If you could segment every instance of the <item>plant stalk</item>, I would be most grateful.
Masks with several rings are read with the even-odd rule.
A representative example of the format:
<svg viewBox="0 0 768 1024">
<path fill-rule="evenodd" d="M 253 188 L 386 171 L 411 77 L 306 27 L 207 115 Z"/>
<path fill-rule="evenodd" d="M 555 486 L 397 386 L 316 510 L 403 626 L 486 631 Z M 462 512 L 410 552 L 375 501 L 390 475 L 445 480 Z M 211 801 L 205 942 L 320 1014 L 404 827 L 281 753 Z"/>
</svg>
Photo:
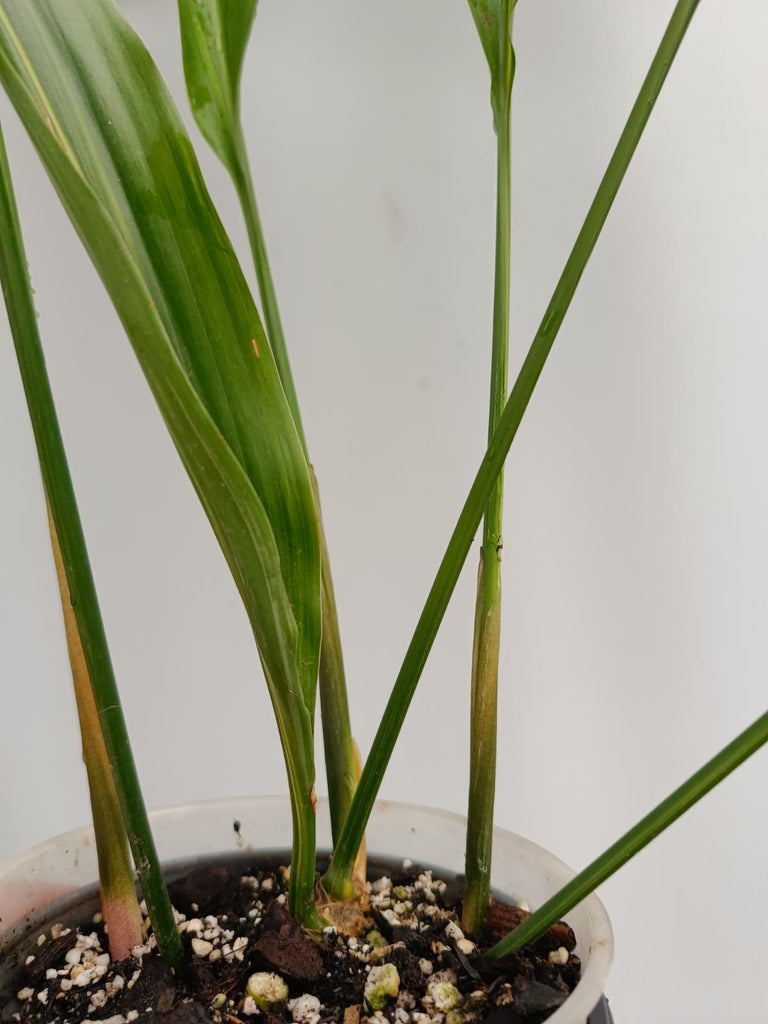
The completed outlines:
<svg viewBox="0 0 768 1024">
<path fill-rule="evenodd" d="M 472 666 L 470 736 L 470 772 L 465 859 L 466 887 L 462 910 L 462 928 L 471 934 L 478 934 L 484 921 L 489 899 L 496 772 L 498 674 L 501 620 L 501 570 L 504 473 L 502 469 L 493 488 L 485 514 L 477 584 Z M 510 229 L 511 187 L 510 158 L 510 111 L 508 102 L 497 120 L 497 197 L 495 275 L 492 354 L 488 439 L 490 444 L 506 404 L 510 303 Z"/>
<path fill-rule="evenodd" d="M 0 273 L 21 376 L 28 405 L 46 494 L 60 547 L 69 592 L 100 723 L 119 800 L 123 821 L 161 954 L 174 968 L 182 964 L 183 952 L 153 840 L 119 698 L 81 524 L 39 336 L 20 227 L 3 137 L 0 129 Z"/>
<path fill-rule="evenodd" d="M 356 788 L 356 757 L 351 728 L 346 681 L 336 601 L 322 516 L 319 488 L 309 455 L 265 241 L 240 120 L 235 116 L 235 142 L 237 173 L 233 178 L 247 228 L 267 332 L 284 390 L 309 467 L 314 494 L 320 544 L 321 570 L 321 610 L 323 626 L 320 657 L 319 688 L 324 747 L 333 839 L 337 841 Z"/>
<path fill-rule="evenodd" d="M 288 889 L 289 907 L 297 920 L 309 930 L 318 930 L 321 925 L 315 906 L 316 850 L 316 827 L 314 783 L 307 780 L 292 778 L 292 766 L 286 757 L 286 766 L 289 776 L 289 788 L 292 816 L 292 829 L 293 843 Z"/>
<path fill-rule="evenodd" d="M 339 898 L 351 894 L 350 876 L 354 857 L 417 684 L 496 481 L 588 261 L 686 31 L 700 0 L 679 0 L 659 46 L 536 335 L 515 382 L 494 435 L 475 478 L 431 588 L 403 662 L 367 760 L 330 867 L 323 881 L 328 892 Z"/>
<path fill-rule="evenodd" d="M 307 446 L 281 318 L 248 159 L 245 143 L 239 118 L 234 117 L 234 125 L 237 174 L 232 175 L 241 206 L 249 239 L 263 310 L 265 325 L 279 374 L 300 440 L 306 456 Z"/>
<path fill-rule="evenodd" d="M 319 672 L 319 688 L 324 748 L 333 841 L 338 839 L 345 819 L 351 805 L 359 774 L 358 767 L 359 760 L 351 732 L 351 725 L 342 649 L 333 582 L 320 506 L 319 490 L 314 470 L 310 463 L 310 473 L 316 502 L 321 561 L 321 603 L 323 622 Z"/>
<path fill-rule="evenodd" d="M 82 753 L 87 775 L 98 859 L 102 911 L 108 932 L 111 960 L 120 961 L 130 956 L 134 947 L 143 941 L 142 919 L 136 895 L 133 870 L 117 792 L 112 775 L 71 599 L 55 526 L 48 506 L 49 529 L 61 599 L 82 742 Z"/>
<path fill-rule="evenodd" d="M 768 741 L 768 712 L 766 712 L 638 823 L 515 929 L 488 951 L 485 956 L 492 959 L 499 958 L 535 940 L 566 914 L 689 809 L 749 757 Z"/>
</svg>

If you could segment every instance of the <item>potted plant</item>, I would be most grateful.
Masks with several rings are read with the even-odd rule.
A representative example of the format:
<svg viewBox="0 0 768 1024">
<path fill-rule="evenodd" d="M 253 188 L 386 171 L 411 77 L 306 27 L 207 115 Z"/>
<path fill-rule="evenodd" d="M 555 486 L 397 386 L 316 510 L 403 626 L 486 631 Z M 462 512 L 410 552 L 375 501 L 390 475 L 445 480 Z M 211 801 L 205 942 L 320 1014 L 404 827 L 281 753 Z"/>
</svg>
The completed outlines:
<svg viewBox="0 0 768 1024">
<path fill-rule="evenodd" d="M 204 133 L 232 172 L 246 211 L 258 267 L 265 317 L 281 380 L 277 387 L 268 345 L 236 271 L 224 297 L 220 290 L 232 260 L 201 186 L 174 119 L 147 58 L 106 7 L 68 4 L 47 11 L 6 4 L 5 81 L 116 301 L 176 441 L 228 557 L 252 620 L 277 710 L 292 781 L 297 841 L 290 880 L 293 912 L 313 926 L 314 854 L 307 836 L 312 827 L 311 714 L 319 646 L 319 579 L 328 580 L 312 553 L 316 523 L 311 470 L 306 470 L 306 449 L 286 367 L 281 365 L 280 332 L 237 123 L 236 79 L 253 4 L 242 7 L 234 36 L 215 38 L 217 4 L 186 13 L 186 58 L 193 106 Z M 696 4 L 678 4 L 661 48 L 505 412 L 496 389 L 491 425 L 494 439 L 427 604 L 349 816 L 354 760 L 338 702 L 344 700 L 332 646 L 325 649 L 328 751 L 341 756 L 330 789 L 337 802 L 335 857 L 327 884 L 337 897 L 350 897 L 352 866 L 393 738 L 413 690 L 464 555 L 493 491 L 505 454 L 656 95 Z M 82 548 L 64 535 L 73 518 L 60 491 L 63 462 L 58 455 L 43 469 L 57 535 L 65 552 L 62 587 L 66 609 L 72 591 L 76 616 L 69 629 L 73 648 L 82 640 L 120 796 L 136 809 L 135 786 L 119 774 L 126 736 L 109 734 L 117 697 L 99 675 L 106 662 L 95 603 L 82 595 Z M 505 210 L 506 125 L 514 61 L 506 30 L 512 5 L 474 4 L 472 8 L 491 70 L 500 166 L 499 210 Z M 587 889 L 763 740 L 763 721 L 606 858 L 580 884 Z M 496 597 L 486 586 L 499 532 L 491 513 L 486 528 L 476 643 L 476 689 L 495 672 L 484 651 L 497 645 Z M 497 386 L 502 379 L 508 264 L 503 215 L 498 235 L 494 365 Z M 42 38 L 65 50 L 81 48 L 88 60 L 37 65 L 29 55 Z M 127 149 L 116 115 L 125 98 L 129 124 L 144 135 L 143 159 Z M 492 741 L 492 718 L 483 720 L 480 700 L 474 714 L 474 754 Z M 493 791 L 481 758 L 475 763 L 473 813 Z M 490 819 L 488 805 L 469 829 L 477 864 Z M 488 877 L 484 869 L 468 880 L 481 914 Z M 255 418 L 248 398 L 255 389 L 275 419 Z M 229 354 L 222 365 L 210 361 L 210 323 L 216 325 L 216 345 Z M 325 593 L 324 642 L 332 635 L 331 601 Z M 102 134 L 81 134 L 85 109 Z M 39 377 L 30 394 L 46 411 Z M 134 821 L 128 828 L 143 841 L 143 825 Z M 206 252 L 196 241 L 195 230 L 210 241 Z M 180 181 L 174 178 L 174 162 L 185 171 Z M 165 153 L 154 147 L 161 139 L 169 143 Z M 126 88 L 132 71 L 137 89 Z M 41 80 L 54 75 L 56 89 Z M 230 375 L 222 389 L 219 374 Z M 230 61 L 217 65 L 223 51 Z"/>
</svg>

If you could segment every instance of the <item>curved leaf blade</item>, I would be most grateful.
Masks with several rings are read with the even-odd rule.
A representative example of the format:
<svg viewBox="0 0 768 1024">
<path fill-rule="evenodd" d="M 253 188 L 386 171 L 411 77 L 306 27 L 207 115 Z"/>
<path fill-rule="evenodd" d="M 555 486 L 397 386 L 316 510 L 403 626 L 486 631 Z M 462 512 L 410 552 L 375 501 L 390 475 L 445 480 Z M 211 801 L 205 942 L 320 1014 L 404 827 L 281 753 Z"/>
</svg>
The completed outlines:
<svg viewBox="0 0 768 1024">
<path fill-rule="evenodd" d="M 485 53 L 491 75 L 491 99 L 494 115 L 496 127 L 508 117 L 515 63 L 511 37 L 511 25 L 513 13 L 517 0 L 467 0 Z"/>
<path fill-rule="evenodd" d="M 313 709 L 320 635 L 318 543 L 308 470 L 258 314 L 231 245 L 210 200 L 183 124 L 145 47 L 108 0 L 58 0 L 55 5 L 36 0 L 4 0 L 0 7 L 0 76 L 26 124 L 102 276 L 116 257 L 97 244 L 93 218 L 74 213 L 72 195 L 63 194 L 64 167 L 71 186 L 75 175 L 90 194 L 146 291 L 161 323 L 153 326 L 154 343 L 135 347 L 165 415 L 170 385 L 155 370 L 170 353 L 159 351 L 170 345 L 181 370 L 251 485 L 250 504 L 258 497 L 260 528 L 245 545 L 249 555 L 242 556 L 236 544 L 226 552 L 240 585 L 252 598 L 254 587 L 243 582 L 253 570 L 283 582 L 282 609 L 266 630 L 252 613 L 263 660 L 270 663 L 276 618 L 295 647 L 292 689 L 298 688 L 309 711 Z M 224 523 L 232 514 L 208 493 L 213 489 L 201 478 L 194 480 L 219 535 L 231 536 Z M 189 470 L 191 440 L 177 424 L 173 436 Z M 123 303 L 126 283 L 117 279 L 107 284 L 118 309 Z"/>
<path fill-rule="evenodd" d="M 230 173 L 242 207 L 249 236 L 266 328 L 285 393 L 304 451 L 308 451 L 280 313 L 239 114 L 240 98 L 239 80 L 243 57 L 256 9 L 256 0 L 178 0 L 186 86 L 192 112 L 203 134 Z M 322 520 L 319 489 L 310 466 L 315 495 L 321 559 L 321 603 L 323 628 L 319 669 L 319 689 L 326 768 L 333 834 L 337 838 L 351 802 L 358 777 L 355 745 L 352 736 L 336 602 Z"/>
<path fill-rule="evenodd" d="M 290 888 L 293 911 L 311 924 L 314 877 L 314 817 L 311 799 L 314 782 L 313 724 L 320 641 L 320 582 L 318 540 L 308 469 L 258 314 L 228 239 L 209 198 L 182 122 L 148 53 L 108 0 L 1 0 L 0 5 L 0 78 L 31 136 L 73 222 L 113 300 L 179 452 L 224 551 L 252 623 L 280 731 L 294 811 L 295 839 Z"/>
<path fill-rule="evenodd" d="M 238 136 L 239 81 L 246 48 L 259 0 L 178 0 L 184 68 L 189 98 L 194 117 L 202 133 L 232 175 L 237 175 L 240 159 Z"/>
<path fill-rule="evenodd" d="M 301 415 L 259 212 L 239 114 L 240 98 L 239 79 L 246 46 L 256 9 L 256 0 L 178 0 L 185 78 L 189 102 L 199 128 L 230 174 L 241 204 L 249 237 L 268 337 L 286 396 L 305 454 L 307 450 Z"/>
</svg>

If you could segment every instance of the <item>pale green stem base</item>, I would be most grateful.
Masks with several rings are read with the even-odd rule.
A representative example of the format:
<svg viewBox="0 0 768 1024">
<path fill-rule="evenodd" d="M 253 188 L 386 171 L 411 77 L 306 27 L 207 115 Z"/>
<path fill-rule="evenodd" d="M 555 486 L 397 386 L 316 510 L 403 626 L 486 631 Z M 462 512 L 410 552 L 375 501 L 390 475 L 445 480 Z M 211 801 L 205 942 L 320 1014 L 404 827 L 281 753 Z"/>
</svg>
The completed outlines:
<svg viewBox="0 0 768 1024">
<path fill-rule="evenodd" d="M 465 864 L 466 888 L 462 909 L 462 928 L 469 934 L 478 935 L 483 925 L 489 901 L 496 771 L 498 675 L 501 601 L 500 564 L 495 548 L 482 548 L 479 569 L 473 659 L 470 735 L 471 739 L 470 776 Z"/>
<path fill-rule="evenodd" d="M 501 562 L 504 476 L 502 471 L 495 485 L 484 518 L 483 543 L 478 574 L 472 673 L 470 772 L 467 837 L 465 860 L 466 890 L 462 913 L 462 928 L 471 934 L 479 935 L 487 911 L 489 898 L 496 772 L 497 702 L 501 616 Z M 497 206 L 493 336 L 488 434 L 490 442 L 499 423 L 506 402 L 510 304 L 510 226 L 511 212 L 510 111 L 508 101 L 501 110 L 497 123 Z"/>
<path fill-rule="evenodd" d="M 325 758 L 333 841 L 338 839 L 352 801 L 357 782 L 357 759 L 352 735 L 343 657 L 333 583 L 320 507 L 319 491 L 313 468 L 309 467 L 315 498 L 320 543 L 323 629 L 319 673 L 319 689 Z"/>
</svg>

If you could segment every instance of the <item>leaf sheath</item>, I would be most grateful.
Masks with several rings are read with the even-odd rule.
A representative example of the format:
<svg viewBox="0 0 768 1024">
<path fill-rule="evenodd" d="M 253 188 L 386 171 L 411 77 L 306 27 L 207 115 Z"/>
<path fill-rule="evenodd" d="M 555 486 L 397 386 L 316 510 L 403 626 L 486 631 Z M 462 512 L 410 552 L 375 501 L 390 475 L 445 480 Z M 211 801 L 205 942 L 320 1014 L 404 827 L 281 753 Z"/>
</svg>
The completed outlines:
<svg viewBox="0 0 768 1024">
<path fill-rule="evenodd" d="M 74 611 L 58 539 L 49 506 L 49 527 L 63 612 L 68 650 L 73 679 L 82 743 L 83 760 L 86 768 L 99 867 L 101 907 L 108 934 L 110 955 L 113 961 L 122 961 L 131 955 L 133 947 L 142 943 L 143 937 L 142 919 L 136 895 L 134 877 L 118 795 L 112 775 Z"/>
<path fill-rule="evenodd" d="M 484 518 L 476 603 L 471 686 L 470 751 L 470 773 L 465 860 L 466 889 L 462 907 L 462 928 L 472 934 L 479 934 L 485 918 L 489 900 L 496 774 L 497 713 L 502 589 L 501 574 L 504 474 L 502 469 L 492 491 Z M 499 423 L 507 397 L 510 299 L 511 172 L 510 161 L 510 109 L 515 60 L 511 42 L 513 4 L 506 0 L 500 4 L 497 49 L 500 65 L 493 81 L 494 110 L 497 141 L 497 187 L 494 302 L 488 436 L 489 443 Z"/>
</svg>

